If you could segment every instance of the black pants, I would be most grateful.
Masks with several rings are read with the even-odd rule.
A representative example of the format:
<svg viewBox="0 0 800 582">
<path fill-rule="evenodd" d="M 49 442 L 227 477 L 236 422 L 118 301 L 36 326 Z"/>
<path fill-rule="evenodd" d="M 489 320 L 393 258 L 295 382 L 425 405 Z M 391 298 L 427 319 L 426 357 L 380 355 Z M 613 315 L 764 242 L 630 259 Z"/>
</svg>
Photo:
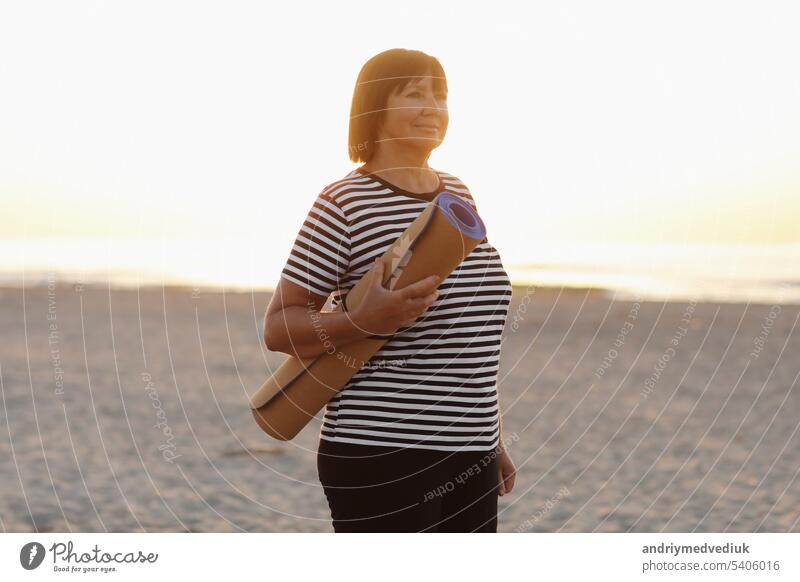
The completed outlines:
<svg viewBox="0 0 800 582">
<path fill-rule="evenodd" d="M 340 443 L 320 439 L 317 457 L 318 472 L 331 512 L 335 532 L 497 532 L 497 501 L 499 480 L 496 456 L 492 451 L 453 452 Z"/>
</svg>

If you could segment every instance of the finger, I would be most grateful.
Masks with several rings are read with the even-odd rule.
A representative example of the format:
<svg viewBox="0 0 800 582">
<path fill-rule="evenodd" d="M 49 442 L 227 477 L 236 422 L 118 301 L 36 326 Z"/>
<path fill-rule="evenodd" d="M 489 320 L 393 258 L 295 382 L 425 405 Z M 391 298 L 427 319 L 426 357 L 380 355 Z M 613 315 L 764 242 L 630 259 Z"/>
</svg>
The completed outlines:
<svg viewBox="0 0 800 582">
<path fill-rule="evenodd" d="M 515 483 L 515 473 L 511 473 L 511 475 L 507 478 L 506 483 L 506 488 L 507 492 L 511 492 L 513 490 Z"/>
<path fill-rule="evenodd" d="M 406 311 L 403 315 L 403 320 L 402 327 L 406 327 L 411 325 L 417 320 L 418 316 L 417 312 L 411 311 Z"/>
<path fill-rule="evenodd" d="M 408 299 L 406 301 L 406 307 L 408 311 L 417 314 L 421 314 L 429 306 L 435 302 L 438 297 L 438 291 L 435 291 L 425 296 Z"/>
<path fill-rule="evenodd" d="M 510 492 L 513 487 L 514 479 L 514 472 L 506 469 L 503 476 L 503 482 L 504 488 L 507 493 Z"/>
<path fill-rule="evenodd" d="M 401 325 L 404 327 L 412 325 L 436 300 L 438 296 L 438 292 L 434 291 L 435 292 L 425 297 L 406 300 L 406 308 L 404 311 L 404 316 L 407 320 Z"/>
<path fill-rule="evenodd" d="M 423 309 L 418 309 L 406 312 L 406 323 L 403 325 L 409 326 L 416 323 L 425 311 L 424 307 Z"/>
<path fill-rule="evenodd" d="M 406 312 L 408 313 L 407 318 L 413 323 L 417 321 L 425 311 L 424 307 L 421 308 L 412 310 L 413 311 Z"/>
<path fill-rule="evenodd" d="M 437 275 L 431 275 L 431 276 L 406 286 L 398 290 L 402 298 L 407 299 L 427 295 L 436 289 L 441 281 L 441 278 Z"/>
</svg>

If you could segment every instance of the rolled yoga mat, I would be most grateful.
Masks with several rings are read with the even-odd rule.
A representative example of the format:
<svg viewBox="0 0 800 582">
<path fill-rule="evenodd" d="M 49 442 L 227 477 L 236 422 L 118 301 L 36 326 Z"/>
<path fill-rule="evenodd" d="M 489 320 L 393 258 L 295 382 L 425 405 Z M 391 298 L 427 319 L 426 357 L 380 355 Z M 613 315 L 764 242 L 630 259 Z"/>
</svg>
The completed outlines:
<svg viewBox="0 0 800 582">
<path fill-rule="evenodd" d="M 323 408 L 372 357 L 391 336 L 369 336 L 344 344 L 313 358 L 302 359 L 290 356 L 259 389 L 250 399 L 250 407 L 258 424 L 264 432 L 278 440 L 291 440 Z M 485 225 L 469 203 L 457 195 L 444 191 L 436 196 L 421 213 L 398 238 L 382 257 L 385 266 L 383 285 L 387 289 L 401 288 L 432 275 L 439 275 L 443 281 L 486 236 Z M 352 311 L 358 306 L 369 286 L 369 276 L 364 276 L 352 287 L 334 311 Z"/>
</svg>

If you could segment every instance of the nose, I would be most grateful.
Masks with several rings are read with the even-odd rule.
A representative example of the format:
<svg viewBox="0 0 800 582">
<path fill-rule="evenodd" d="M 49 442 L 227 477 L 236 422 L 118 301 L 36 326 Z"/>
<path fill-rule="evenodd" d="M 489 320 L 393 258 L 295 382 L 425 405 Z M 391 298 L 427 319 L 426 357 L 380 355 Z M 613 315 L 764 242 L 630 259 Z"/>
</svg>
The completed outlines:
<svg viewBox="0 0 800 582">
<path fill-rule="evenodd" d="M 425 98 L 422 107 L 421 116 L 429 116 L 433 118 L 437 117 L 441 114 L 441 110 L 435 96 L 428 94 Z"/>
<path fill-rule="evenodd" d="M 435 111 L 439 111 L 439 104 L 434 94 L 430 93 L 426 95 L 425 104 L 427 108 L 433 109 Z"/>
</svg>

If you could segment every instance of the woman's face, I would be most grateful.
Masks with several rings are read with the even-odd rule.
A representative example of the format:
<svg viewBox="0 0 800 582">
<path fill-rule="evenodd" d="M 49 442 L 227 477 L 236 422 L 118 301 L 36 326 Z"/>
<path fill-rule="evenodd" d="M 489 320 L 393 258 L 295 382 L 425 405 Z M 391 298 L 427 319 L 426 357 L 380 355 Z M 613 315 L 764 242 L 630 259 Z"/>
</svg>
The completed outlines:
<svg viewBox="0 0 800 582">
<path fill-rule="evenodd" d="M 444 138 L 449 120 L 447 108 L 447 93 L 434 90 L 434 80 L 430 76 L 417 80 L 412 80 L 399 92 L 394 92 L 388 98 L 378 139 L 381 144 L 390 144 L 394 147 L 410 147 L 429 152 L 441 144 Z"/>
</svg>

